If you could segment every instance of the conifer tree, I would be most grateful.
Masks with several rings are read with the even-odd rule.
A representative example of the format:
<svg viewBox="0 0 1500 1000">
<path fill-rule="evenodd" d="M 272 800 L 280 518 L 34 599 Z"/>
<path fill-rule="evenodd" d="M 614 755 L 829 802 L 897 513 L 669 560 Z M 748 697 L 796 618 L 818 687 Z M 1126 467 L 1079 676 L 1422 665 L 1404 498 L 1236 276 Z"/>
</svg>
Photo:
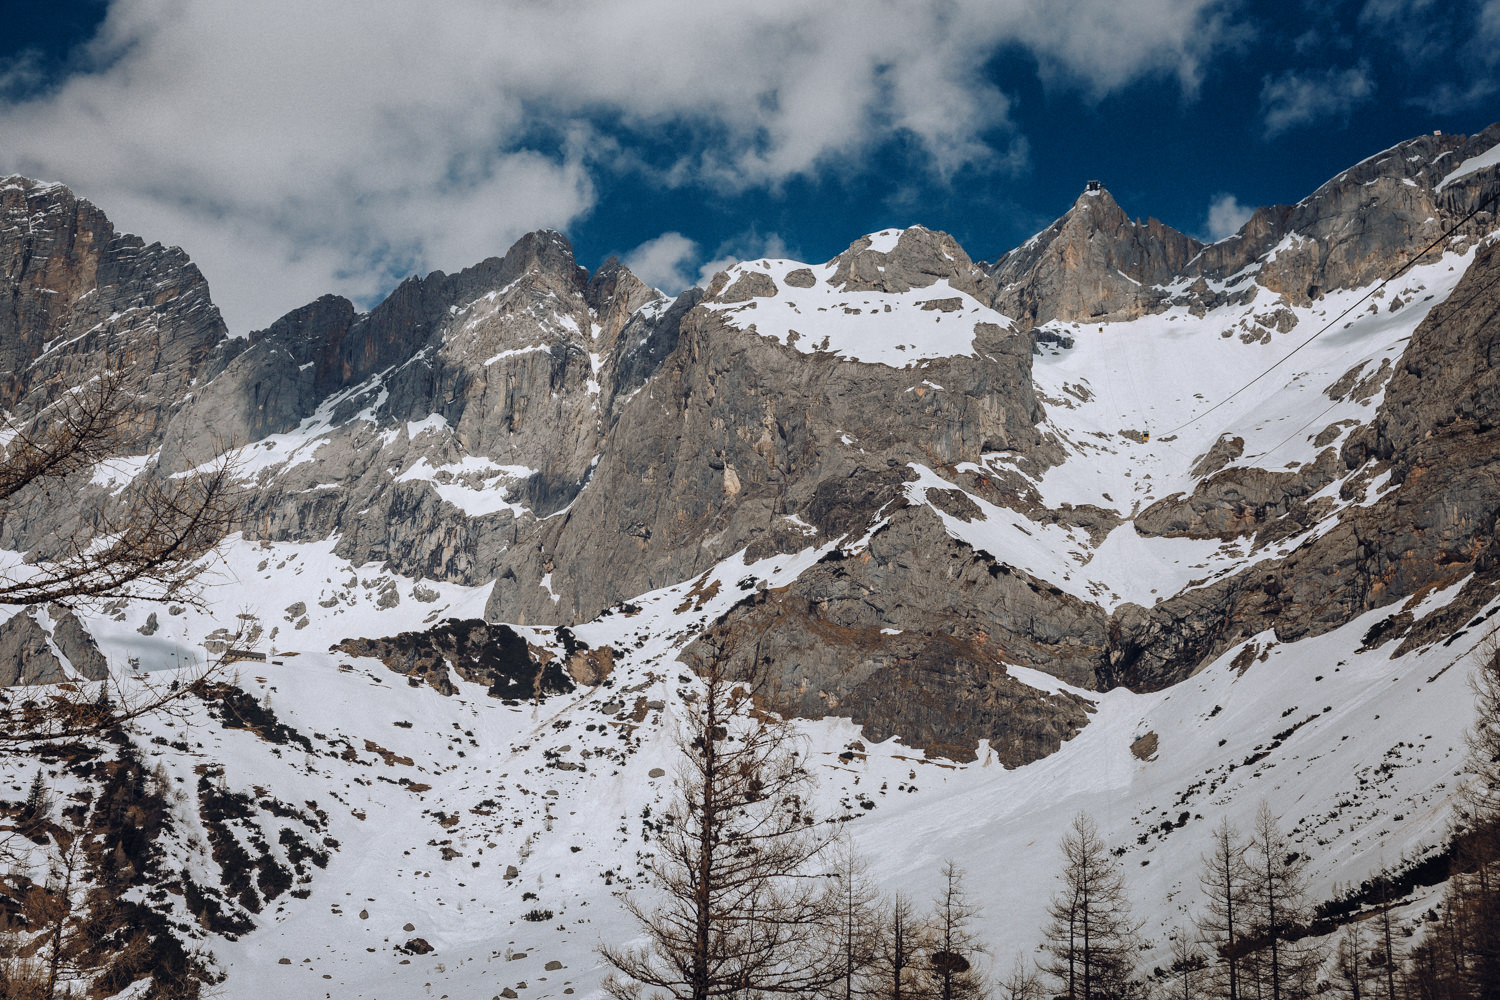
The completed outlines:
<svg viewBox="0 0 1500 1000">
<path fill-rule="evenodd" d="M 1458 871 L 1449 883 L 1448 922 L 1453 932 L 1460 935 L 1462 958 L 1454 957 L 1455 971 L 1474 984 L 1481 998 L 1500 997 L 1500 647 L 1492 639 L 1479 649 L 1477 667 L 1470 681 L 1475 696 L 1476 717 L 1468 732 L 1467 778 L 1455 809 L 1454 832 L 1454 860 Z"/>
<path fill-rule="evenodd" d="M 979 1000 L 987 994 L 983 975 L 978 966 L 979 957 L 985 949 L 971 928 L 978 911 L 969 901 L 963 882 L 964 870 L 950 860 L 944 863 L 941 873 L 942 884 L 930 918 L 931 935 L 926 974 L 928 996 L 935 1000 Z"/>
<path fill-rule="evenodd" d="M 1114 1000 L 1134 993 L 1134 957 L 1138 947 L 1139 924 L 1132 918 L 1121 875 L 1093 821 L 1081 812 L 1061 841 L 1064 865 L 1059 875 L 1060 884 L 1048 907 L 1047 948 L 1050 960 L 1046 968 L 1056 982 L 1057 992 L 1071 1000 Z"/>
<path fill-rule="evenodd" d="M 1203 994 L 1208 975 L 1209 962 L 1198 943 L 1186 928 L 1179 928 L 1171 943 L 1171 961 L 1160 977 L 1164 1000 L 1198 1000 Z"/>
<path fill-rule="evenodd" d="M 1022 953 L 1017 953 L 1009 970 L 996 980 L 996 1000 L 1046 1000 L 1050 996 L 1044 988 L 1041 974 L 1035 963 L 1030 960 Z"/>
<path fill-rule="evenodd" d="M 50 898 L 46 944 L 47 997 L 56 996 L 59 984 L 66 973 L 75 972 L 69 961 L 69 953 L 74 950 L 75 913 L 81 888 L 87 884 L 87 855 L 83 844 L 85 832 L 81 824 L 68 831 L 65 840 L 58 843 L 50 859 L 47 893 Z"/>
<path fill-rule="evenodd" d="M 1306 896 L 1305 856 L 1293 850 L 1268 803 L 1262 800 L 1251 835 L 1247 860 L 1250 875 L 1248 885 L 1252 932 L 1258 952 L 1251 979 L 1263 1000 L 1300 1000 L 1314 993 L 1320 957 L 1303 934 L 1310 914 Z"/>
<path fill-rule="evenodd" d="M 836 899 L 819 861 L 830 837 L 816 826 L 805 802 L 808 780 L 799 739 L 790 725 L 755 709 L 751 687 L 731 680 L 722 667 L 710 666 L 699 698 L 680 722 L 676 740 L 681 761 L 677 800 L 667 817 L 651 872 L 664 898 L 652 906 L 631 895 L 624 902 L 648 939 L 643 947 L 627 950 L 604 945 L 600 954 L 617 972 L 604 983 L 607 993 L 623 1000 L 644 994 L 693 1000 L 762 994 L 812 995 L 827 990 L 840 979 L 841 968 L 826 942 Z"/>
<path fill-rule="evenodd" d="M 1397 981 L 1402 960 L 1396 941 L 1395 923 L 1392 911 L 1394 904 L 1390 898 L 1391 882 L 1389 872 L 1383 869 L 1377 880 L 1380 910 L 1376 919 L 1374 932 L 1377 939 L 1372 958 L 1372 968 L 1378 981 L 1376 990 L 1372 995 L 1381 997 L 1385 1000 L 1397 1000 Z"/>
<path fill-rule="evenodd" d="M 20 818 L 25 824 L 33 825 L 45 822 L 51 809 L 51 799 L 42 768 L 38 768 L 30 785 L 22 807 Z"/>
<path fill-rule="evenodd" d="M 1242 1000 L 1240 977 L 1248 910 L 1247 898 L 1249 875 L 1244 845 L 1239 834 L 1225 818 L 1213 831 L 1212 851 L 1201 859 L 1200 884 L 1206 896 L 1206 907 L 1199 921 L 1200 933 L 1217 958 L 1212 971 L 1213 992 L 1229 1000 Z"/>
<path fill-rule="evenodd" d="M 1363 922 L 1351 919 L 1339 932 L 1332 964 L 1332 983 L 1334 996 L 1342 1000 L 1372 1000 L 1376 978 L 1369 961 L 1370 946 Z"/>
<path fill-rule="evenodd" d="M 862 994 L 874 1000 L 927 1000 L 924 981 L 920 974 L 923 956 L 931 950 L 928 945 L 929 928 L 917 915 L 909 898 L 897 892 L 878 914 L 879 931 L 874 940 L 871 959 L 862 982 Z"/>
<path fill-rule="evenodd" d="M 853 1000 L 862 993 L 859 984 L 875 961 L 879 921 L 877 909 L 878 893 L 870 878 L 867 864 L 854 848 L 846 835 L 832 846 L 829 873 L 832 877 L 830 909 L 834 915 L 830 923 L 831 945 L 839 977 L 829 995 L 840 1000 Z"/>
</svg>

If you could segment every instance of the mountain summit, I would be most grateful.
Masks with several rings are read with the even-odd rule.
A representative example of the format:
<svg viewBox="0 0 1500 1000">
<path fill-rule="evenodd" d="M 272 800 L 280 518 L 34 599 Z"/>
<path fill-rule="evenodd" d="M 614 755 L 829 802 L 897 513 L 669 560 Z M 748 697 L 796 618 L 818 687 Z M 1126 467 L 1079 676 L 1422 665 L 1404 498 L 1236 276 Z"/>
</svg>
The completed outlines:
<svg viewBox="0 0 1500 1000">
<path fill-rule="evenodd" d="M 1152 218 L 1143 223 L 1129 218 L 1106 188 L 1087 188 L 1065 215 L 1017 249 L 1001 256 L 987 270 L 1000 289 L 998 307 L 1031 326 L 1056 320 L 1085 322 L 1132 319 L 1151 311 L 1164 300 L 1160 287 L 1171 283 L 1202 248 L 1202 244 Z"/>
</svg>

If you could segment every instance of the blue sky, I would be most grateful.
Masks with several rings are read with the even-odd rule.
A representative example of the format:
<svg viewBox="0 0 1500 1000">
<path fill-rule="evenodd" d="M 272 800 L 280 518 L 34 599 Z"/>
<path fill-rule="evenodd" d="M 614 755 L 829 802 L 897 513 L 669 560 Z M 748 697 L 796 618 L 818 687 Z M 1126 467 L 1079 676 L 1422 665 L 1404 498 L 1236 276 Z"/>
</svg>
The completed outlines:
<svg viewBox="0 0 1500 1000">
<path fill-rule="evenodd" d="M 757 0 L 753 3 L 669 0 L 362 0 L 358 2 L 187 0 L 9 0 L 0 48 L 0 170 L 62 181 L 101 206 L 121 228 L 185 248 L 202 267 L 234 333 L 243 333 L 328 290 L 368 305 L 406 274 L 467 266 L 543 225 L 567 232 L 587 268 L 615 253 L 671 292 L 728 259 L 773 254 L 821 262 L 867 231 L 919 223 L 953 233 L 974 257 L 997 257 L 1067 210 L 1087 179 L 1100 178 L 1131 215 L 1152 216 L 1203 239 L 1227 234 L 1258 204 L 1294 201 L 1360 158 L 1423 131 L 1476 132 L 1500 117 L 1500 0 L 1131 0 Z"/>
</svg>

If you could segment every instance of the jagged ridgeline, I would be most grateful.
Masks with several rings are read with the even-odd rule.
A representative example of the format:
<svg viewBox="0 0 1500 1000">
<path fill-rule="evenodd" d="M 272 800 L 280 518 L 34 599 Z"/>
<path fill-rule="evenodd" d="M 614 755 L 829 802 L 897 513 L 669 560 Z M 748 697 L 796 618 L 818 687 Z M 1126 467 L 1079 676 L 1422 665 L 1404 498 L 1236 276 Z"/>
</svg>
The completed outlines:
<svg viewBox="0 0 1500 1000">
<path fill-rule="evenodd" d="M 244 492 L 241 518 L 200 580 L 208 607 L 119 601 L 100 607 L 33 606 L 0 623 L 0 682 L 87 684 L 233 651 L 242 661 L 194 701 L 193 730 L 150 719 L 55 780 L 153 765 L 152 808 L 195 795 L 143 872 L 182 868 L 153 910 L 241 974 L 293 975 L 248 942 L 325 935 L 332 950 L 427 970 L 451 952 L 550 975 L 517 930 L 468 954 L 455 929 L 401 879 L 513 918 L 584 965 L 612 891 L 641 877 L 670 777 L 660 737 L 692 703 L 695 672 L 767 677 L 760 705 L 808 721 L 825 797 L 891 842 L 926 831 L 917 854 L 964 831 L 1019 859 L 1035 846 L 1011 808 L 1044 815 L 1067 796 L 1025 784 L 1070 753 L 1082 792 L 1128 803 L 1099 823 L 1113 856 L 1162 898 L 1182 887 L 1150 859 L 1266 773 L 1314 866 L 1314 891 L 1369 875 L 1380 825 L 1416 822 L 1397 850 L 1434 848 L 1460 733 L 1461 660 L 1489 631 L 1500 593 L 1500 384 L 1498 124 L 1474 136 L 1422 135 L 1351 166 L 1295 205 L 1260 208 L 1238 234 L 1208 246 L 1153 219 L 1132 219 L 1104 187 L 1085 189 L 1058 222 L 994 261 L 975 260 L 949 236 L 917 226 L 862 236 L 831 261 L 747 260 L 673 299 L 611 260 L 591 275 L 560 233 L 538 232 L 462 272 L 408 279 L 368 313 L 330 294 L 245 337 L 228 330 L 185 253 L 117 233 L 101 211 L 60 185 L 0 179 L 0 401 L 16 428 L 103 372 L 126 372 L 129 390 L 107 458 L 51 489 L 21 493 L 0 514 L 0 543 L 19 563 L 59 558 L 65 541 L 127 516 L 136 484 L 171 481 L 229 451 Z M 1293 783 L 1341 745 L 1404 761 L 1355 785 Z M 963 792 L 976 804 L 937 827 L 928 796 Z M 975 761 L 1013 768 L 1015 786 L 981 786 Z M 597 902 L 596 912 L 566 915 L 553 881 Z M 1041 888 L 1002 917 L 1040 927 Z M 339 844 L 375 851 L 385 868 L 355 872 Z M 357 930 L 306 924 L 316 904 Z M 17 817 L 31 768 L 12 776 Z"/>
<path fill-rule="evenodd" d="M 3 399 L 16 415 L 112 362 L 143 373 L 117 475 L 171 475 L 205 462 L 219 443 L 236 444 L 253 494 L 242 528 L 247 541 L 330 542 L 338 558 L 412 580 L 492 587 L 485 617 L 524 626 L 576 625 L 644 592 L 709 575 L 738 553 L 748 565 L 819 548 L 817 564 L 718 617 L 686 651 L 689 662 L 716 656 L 781 664 L 783 707 L 814 717 L 827 711 L 962 757 L 986 737 L 1015 764 L 1051 751 L 1084 721 L 1067 698 L 1037 698 L 1005 666 L 1033 667 L 1082 688 L 1156 688 L 1187 676 L 1238 641 L 1271 630 L 1283 641 L 1321 633 L 1371 609 L 1467 578 L 1444 621 L 1462 622 L 1492 594 L 1494 502 L 1488 488 L 1486 294 L 1449 297 L 1400 351 L 1389 347 L 1329 374 L 1326 401 L 1344 402 L 1284 450 L 1256 460 L 1236 411 L 1217 413 L 1163 442 L 1141 437 L 1204 409 L 1317 329 L 1349 290 L 1365 289 L 1464 219 L 1404 280 L 1439 269 L 1419 290 L 1395 285 L 1370 308 L 1432 309 L 1430 286 L 1473 264 L 1479 293 L 1490 256 L 1471 249 L 1492 226 L 1493 169 L 1456 169 L 1493 146 L 1494 129 L 1474 137 L 1422 136 L 1350 168 L 1297 205 L 1261 208 L 1239 234 L 1208 247 L 1153 220 L 1131 220 L 1105 189 L 1086 191 L 1054 225 L 993 263 L 975 262 L 948 236 L 918 228 L 863 237 L 830 263 L 746 262 L 672 301 L 612 261 L 590 276 L 559 233 L 536 233 L 470 270 L 410 279 L 367 314 L 329 295 L 244 338 L 230 337 L 184 253 L 116 234 L 102 213 L 64 188 L 13 178 L 4 183 Z M 28 510 L 4 519 L 0 542 L 33 557 L 121 485 L 98 476 L 79 509 Z M 1133 592 L 1128 548 L 1150 563 L 1200 548 L 1228 553 Z M 1162 344 L 1138 344 L 1121 324 L 1176 321 L 1177 358 L 1202 372 L 1162 371 Z M 1082 362 L 1069 383 L 1069 357 L 1115 341 L 1120 387 Z M 1139 472 L 1112 491 L 1079 483 L 1121 456 Z M 1399 613 L 1382 638 L 1422 643 L 1451 635 L 1431 620 L 1413 634 Z M 1018 541 L 1053 551 L 1033 560 L 1008 550 Z M 1177 399 L 1140 400 L 1175 382 Z M 1262 401 L 1296 370 L 1267 379 Z"/>
</svg>

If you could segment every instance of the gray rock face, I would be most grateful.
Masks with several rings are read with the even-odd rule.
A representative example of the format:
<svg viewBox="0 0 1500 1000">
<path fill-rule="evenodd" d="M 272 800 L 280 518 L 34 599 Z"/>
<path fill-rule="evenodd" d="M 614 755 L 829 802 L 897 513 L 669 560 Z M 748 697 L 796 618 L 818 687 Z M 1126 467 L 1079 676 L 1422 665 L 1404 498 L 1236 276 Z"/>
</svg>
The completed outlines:
<svg viewBox="0 0 1500 1000">
<path fill-rule="evenodd" d="M 807 547 L 810 538 L 787 517 L 800 517 L 825 539 L 863 526 L 863 521 L 822 516 L 813 508 L 818 497 L 854 476 L 864 483 L 913 462 L 939 467 L 977 460 L 984 452 L 1048 453 L 1034 427 L 1042 412 L 1030 384 L 1030 339 L 998 328 L 978 336 L 976 356 L 933 359 L 916 376 L 905 370 L 850 361 L 830 354 L 809 355 L 729 324 L 720 313 L 695 308 L 682 320 L 676 348 L 645 389 L 620 406 L 590 485 L 564 514 L 546 522 L 531 542 L 513 547 L 503 560 L 487 615 L 524 624 L 559 624 L 590 618 L 620 599 L 694 576 L 742 548 L 754 559 Z M 866 516 L 895 498 L 900 473 L 886 478 L 858 508 Z M 557 601 L 537 582 L 549 572 Z M 922 379 L 947 388 L 928 392 Z M 703 302 L 719 302 L 712 286 Z M 966 256 L 949 266 L 967 269 Z"/>
<path fill-rule="evenodd" d="M 65 679 L 61 664 L 47 642 L 47 634 L 29 614 L 21 613 L 13 616 L 0 627 L 0 686 L 47 684 L 59 682 Z"/>
<path fill-rule="evenodd" d="M 117 233 L 101 211 L 63 187 L 10 176 L 0 180 L 0 404 L 22 423 L 34 417 L 62 395 L 111 369 L 127 377 L 123 411 L 114 429 L 114 450 L 121 455 L 143 455 L 155 447 L 186 395 L 202 389 L 245 344 L 229 338 L 201 274 L 180 249 L 144 244 L 139 238 Z M 77 532 L 98 528 L 101 514 L 117 511 L 123 500 L 85 475 L 52 484 L 52 491 L 31 490 L 0 517 L 0 545 L 41 557 L 52 555 Z"/>
<path fill-rule="evenodd" d="M 92 636 L 73 612 L 55 606 L 51 611 L 54 622 L 52 637 L 58 648 L 75 669 L 86 679 L 95 681 L 104 680 L 109 676 L 108 664 Z"/>
<path fill-rule="evenodd" d="M 139 450 L 159 434 L 184 393 L 202 379 L 210 378 L 235 351 L 201 274 L 180 249 L 145 244 L 137 237 L 117 234 L 102 212 L 59 185 L 45 185 L 15 176 L 0 179 L 0 309 L 0 405 L 26 416 L 53 397 L 46 387 L 61 391 L 110 366 L 128 372 L 140 401 L 122 428 L 121 447 L 128 453 Z"/>
<path fill-rule="evenodd" d="M 1102 321 L 1135 318 L 1160 306 L 1168 296 L 1160 286 L 1172 281 L 1202 248 L 1201 244 L 1152 218 L 1143 223 L 1129 219 L 1108 191 L 1084 191 L 1067 214 L 1022 246 L 1002 256 L 987 270 L 997 289 L 994 300 L 997 309 L 1018 319 L 1027 328 L 1054 320 Z"/>
<path fill-rule="evenodd" d="M 1493 173 L 1478 172 L 1437 190 L 1444 177 L 1463 161 L 1492 147 L 1500 138 L 1500 125 L 1494 125 L 1475 136 L 1423 135 L 1397 145 L 1338 174 L 1297 205 L 1259 208 L 1239 234 L 1205 248 L 1184 271 L 1184 278 L 1227 279 L 1253 266 L 1276 247 L 1274 258 L 1260 267 L 1254 281 L 1287 297 L 1294 304 L 1303 304 L 1330 290 L 1364 285 L 1385 275 L 1424 248 L 1488 197 L 1495 187 Z M 1460 231 L 1476 235 L 1494 230 L 1494 205 Z"/>
<path fill-rule="evenodd" d="M 836 266 L 828 282 L 848 292 L 873 291 L 893 293 L 928 287 L 940 280 L 947 280 L 954 288 L 983 299 L 989 289 L 982 271 L 975 267 L 968 255 L 950 235 L 915 226 L 901 232 L 893 249 L 885 252 L 872 252 L 870 236 L 858 240 L 831 262 Z"/>
<path fill-rule="evenodd" d="M 368 315 L 356 316 L 346 301 L 326 296 L 251 337 L 251 345 L 174 420 L 163 447 L 163 465 L 179 469 L 202 461 L 210 429 L 234 429 L 237 439 L 261 442 L 254 460 L 263 467 L 246 531 L 253 537 L 285 541 L 340 534 L 339 555 L 358 563 L 377 560 L 407 574 L 477 585 L 493 577 L 501 553 L 517 544 L 528 525 L 570 503 L 592 471 L 613 400 L 638 388 L 676 345 L 675 326 L 697 298 L 688 294 L 675 307 L 614 261 L 591 278 L 574 263 L 568 242 L 557 233 L 534 233 L 505 254 L 457 274 L 408 281 Z M 312 460 L 286 464 L 293 454 Z"/>
<path fill-rule="evenodd" d="M 1336 458 L 1331 448 L 1304 473 L 1254 486 L 1266 503 L 1260 506 L 1226 490 L 1230 470 L 1208 480 L 1196 512 L 1184 514 L 1177 530 L 1213 532 L 1237 511 L 1269 538 L 1295 534 L 1317 519 L 1318 509 L 1300 501 L 1334 465 L 1363 472 L 1342 487 L 1345 498 L 1362 495 L 1369 482 L 1387 472 L 1394 486 L 1369 505 L 1354 507 L 1335 527 L 1285 557 L 1265 561 L 1244 572 L 1162 602 L 1150 610 L 1126 605 L 1111 618 L 1108 663 L 1099 670 L 1102 682 L 1144 689 L 1169 685 L 1245 638 L 1273 628 L 1281 642 L 1321 634 L 1373 609 L 1396 604 L 1416 594 L 1466 581 L 1456 597 L 1414 630 L 1411 614 L 1397 611 L 1369 642 L 1431 642 L 1457 631 L 1500 591 L 1500 549 L 1495 538 L 1500 499 L 1500 379 L 1493 365 L 1500 352 L 1500 301 L 1492 291 L 1500 281 L 1500 246 L 1483 248 L 1448 301 L 1437 307 L 1419 327 L 1395 371 L 1375 421 L 1353 433 Z M 1165 508 L 1151 518 L 1158 524 L 1171 516 Z"/>
<path fill-rule="evenodd" d="M 917 734 L 930 752 L 971 760 L 977 739 L 986 738 L 1002 763 L 1013 767 L 1047 755 L 1084 725 L 1084 704 L 1074 696 L 1046 696 L 1008 676 L 1004 663 L 1033 666 L 1085 687 L 1094 685 L 1094 669 L 1106 646 L 1106 620 L 1102 612 L 950 538 L 929 507 L 903 504 L 861 552 L 846 556 L 838 549 L 787 587 L 757 593 L 688 648 L 686 658 L 699 665 L 718 660 L 745 674 L 758 662 L 784 665 L 767 697 L 778 708 L 804 717 L 849 716 L 873 739 Z"/>
</svg>

